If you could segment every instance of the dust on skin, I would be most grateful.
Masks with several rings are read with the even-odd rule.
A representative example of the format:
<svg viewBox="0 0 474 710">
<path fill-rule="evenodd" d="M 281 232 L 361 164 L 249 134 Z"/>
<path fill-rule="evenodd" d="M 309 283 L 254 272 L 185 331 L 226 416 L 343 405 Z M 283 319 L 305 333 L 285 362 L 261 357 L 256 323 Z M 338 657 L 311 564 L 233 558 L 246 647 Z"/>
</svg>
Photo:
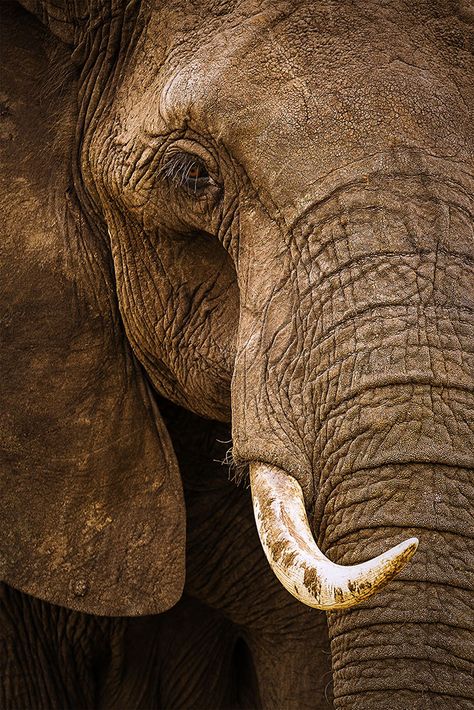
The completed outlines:
<svg viewBox="0 0 474 710">
<path fill-rule="evenodd" d="M 48 563 L 53 570 L 60 568 L 67 571 L 72 567 L 67 561 L 69 541 L 66 534 L 62 534 L 58 529 L 54 537 L 46 537 L 38 548 L 40 555 L 45 555 L 48 559 Z"/>
<path fill-rule="evenodd" d="M 106 513 L 104 509 L 105 508 L 104 503 L 96 501 L 93 504 L 90 510 L 85 524 L 88 529 L 93 529 L 98 532 L 100 532 L 108 526 L 112 522 L 112 518 L 108 515 Z"/>
</svg>

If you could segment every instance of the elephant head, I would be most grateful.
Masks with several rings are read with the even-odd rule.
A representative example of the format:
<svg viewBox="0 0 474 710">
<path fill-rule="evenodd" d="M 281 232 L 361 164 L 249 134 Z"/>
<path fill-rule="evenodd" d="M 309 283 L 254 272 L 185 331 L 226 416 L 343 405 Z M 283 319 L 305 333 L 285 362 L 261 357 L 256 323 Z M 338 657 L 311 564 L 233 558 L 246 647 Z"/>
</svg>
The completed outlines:
<svg viewBox="0 0 474 710">
<path fill-rule="evenodd" d="M 70 68 L 55 114 L 58 138 L 53 144 L 44 129 L 44 103 L 25 122 L 23 136 L 39 149 L 26 152 L 8 192 L 22 197 L 11 224 L 12 239 L 7 264 L 9 402 L 15 402 L 3 426 L 9 477 L 5 577 L 11 584 L 43 598 L 89 612 L 112 614 L 155 613 L 175 603 L 182 591 L 184 520 L 179 478 L 173 452 L 151 391 L 206 417 L 232 422 L 234 460 L 249 467 L 256 522 L 268 560 L 285 587 L 305 604 L 329 610 L 337 708 L 378 707 L 390 688 L 392 707 L 413 707 L 424 692 L 473 700 L 474 689 L 466 690 L 473 659 L 459 650 L 473 625 L 467 614 L 471 548 L 466 535 L 473 496 L 473 242 L 472 37 L 468 11 L 451 2 L 382 3 L 284 2 L 132 2 L 87 0 L 63 4 L 23 0 L 63 44 L 59 62 Z M 420 540 L 420 547 L 411 564 L 379 595 L 372 596 L 406 565 Z M 444 667 L 459 664 L 448 688 Z M 361 602 L 358 611 L 339 611 Z"/>
</svg>

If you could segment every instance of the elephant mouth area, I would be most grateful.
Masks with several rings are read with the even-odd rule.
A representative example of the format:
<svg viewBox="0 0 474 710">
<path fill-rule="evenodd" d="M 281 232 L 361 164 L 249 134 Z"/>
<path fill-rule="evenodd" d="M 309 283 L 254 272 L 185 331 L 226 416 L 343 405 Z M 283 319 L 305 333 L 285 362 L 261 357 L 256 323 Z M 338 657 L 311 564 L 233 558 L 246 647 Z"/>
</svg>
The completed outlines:
<svg viewBox="0 0 474 710">
<path fill-rule="evenodd" d="M 223 492 L 229 478 L 236 482 L 249 480 L 256 527 L 263 550 L 273 572 L 288 592 L 304 604 L 321 610 L 334 610 L 352 607 L 375 593 L 403 568 L 416 551 L 418 540 L 413 538 L 401 542 L 377 557 L 355 565 L 343 566 L 329 560 L 317 545 L 318 534 L 310 529 L 303 487 L 291 470 L 265 463 L 255 456 L 241 456 L 234 460 L 228 424 L 207 420 L 172 402 L 153 391 L 153 402 L 159 407 L 180 467 L 185 501 L 189 492 L 196 490 L 200 494 L 222 488 Z M 219 463 L 231 470 L 230 475 L 216 476 L 216 467 L 209 462 Z"/>
</svg>

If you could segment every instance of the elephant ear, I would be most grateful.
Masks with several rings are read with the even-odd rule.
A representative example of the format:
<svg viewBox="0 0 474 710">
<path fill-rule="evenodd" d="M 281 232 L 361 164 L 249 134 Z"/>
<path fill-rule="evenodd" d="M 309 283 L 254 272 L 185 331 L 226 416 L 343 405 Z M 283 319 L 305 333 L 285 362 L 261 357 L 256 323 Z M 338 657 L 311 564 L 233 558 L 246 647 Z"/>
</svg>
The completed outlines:
<svg viewBox="0 0 474 710">
<path fill-rule="evenodd" d="M 93 8 L 93 0 L 60 0 L 58 3 L 51 0 L 19 0 L 21 5 L 27 10 L 33 14 L 54 34 L 63 41 L 69 44 L 74 44 L 76 37 L 76 33 L 81 30 L 81 26 L 87 22 Z M 101 7 L 104 11 L 114 3 L 95 0 L 97 13 Z"/>
<path fill-rule="evenodd" d="M 172 606 L 181 596 L 184 578 L 185 517 L 180 479 L 172 446 L 149 387 L 125 340 L 117 307 L 107 242 L 88 226 L 74 193 L 70 173 L 75 87 L 69 82 L 54 95 L 46 94 L 48 79 L 44 71 L 53 38 L 46 37 L 42 28 L 22 10 L 10 5 L 1 18 L 2 76 L 7 91 L 1 116 L 1 153 L 0 212 L 2 216 L 0 274 L 1 293 L 0 348 L 1 395 L 0 444 L 1 503 L 0 574 L 7 584 L 42 599 L 89 613 L 109 615 L 132 615 L 158 613 Z"/>
</svg>

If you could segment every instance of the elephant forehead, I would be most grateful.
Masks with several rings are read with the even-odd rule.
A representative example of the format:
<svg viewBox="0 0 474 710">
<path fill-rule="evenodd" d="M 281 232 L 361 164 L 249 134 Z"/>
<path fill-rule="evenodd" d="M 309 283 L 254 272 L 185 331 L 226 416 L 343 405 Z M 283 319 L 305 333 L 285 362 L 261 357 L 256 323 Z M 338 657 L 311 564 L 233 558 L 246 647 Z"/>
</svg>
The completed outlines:
<svg viewBox="0 0 474 710">
<path fill-rule="evenodd" d="M 141 152 L 145 157 L 163 146 L 163 137 L 190 131 L 224 147 L 245 173 L 268 210 L 276 204 L 289 220 L 314 201 L 319 186 L 328 175 L 337 185 L 341 169 L 350 173 L 354 165 L 366 176 L 373 168 L 364 164 L 370 155 L 393 164 L 393 148 L 406 147 L 441 157 L 454 156 L 466 163 L 474 152 L 470 110 L 474 98 L 468 69 L 465 50 L 447 47 L 442 30 L 426 9 L 424 19 L 390 6 L 381 13 L 377 3 L 321 2 L 246 2 L 171 3 L 152 12 L 143 24 L 146 30 L 136 44 L 127 71 L 122 73 L 111 110 L 116 113 L 112 143 L 127 154 L 116 161 L 118 166 L 139 164 Z"/>
<path fill-rule="evenodd" d="M 317 103 L 322 82 L 314 81 L 323 69 L 322 47 L 325 43 L 317 32 L 305 37 L 303 21 L 294 8 L 292 12 L 277 5 L 262 9 L 260 4 L 260 12 L 214 27 L 213 33 L 208 30 L 205 42 L 199 32 L 189 32 L 173 50 L 164 66 L 166 76 L 161 94 L 160 113 L 167 123 L 177 128 L 190 121 L 215 136 L 231 148 L 238 159 L 244 160 L 247 151 L 253 155 L 258 148 L 265 144 L 271 135 L 293 139 L 293 149 L 299 148 L 295 140 L 305 126 L 315 129 L 318 118 Z M 327 43 L 334 43 L 329 37 Z"/>
<path fill-rule="evenodd" d="M 158 83 L 152 90 L 159 99 L 159 116 L 150 109 L 159 133 L 166 126 L 175 130 L 187 126 L 221 142 L 241 165 L 260 194 L 267 193 L 280 204 L 292 204 L 296 195 L 310 194 L 314 184 L 329 173 L 378 152 L 390 150 L 395 146 L 411 146 L 444 155 L 470 153 L 469 121 L 463 96 L 455 82 L 448 79 L 445 54 L 426 30 L 424 57 L 419 53 L 413 17 L 398 18 L 405 31 L 393 33 L 394 16 L 372 13 L 367 2 L 364 11 L 350 3 L 301 3 L 240 3 L 222 19 L 213 17 L 182 30 L 179 21 Z M 147 107 L 154 106 L 148 95 Z"/>
</svg>

